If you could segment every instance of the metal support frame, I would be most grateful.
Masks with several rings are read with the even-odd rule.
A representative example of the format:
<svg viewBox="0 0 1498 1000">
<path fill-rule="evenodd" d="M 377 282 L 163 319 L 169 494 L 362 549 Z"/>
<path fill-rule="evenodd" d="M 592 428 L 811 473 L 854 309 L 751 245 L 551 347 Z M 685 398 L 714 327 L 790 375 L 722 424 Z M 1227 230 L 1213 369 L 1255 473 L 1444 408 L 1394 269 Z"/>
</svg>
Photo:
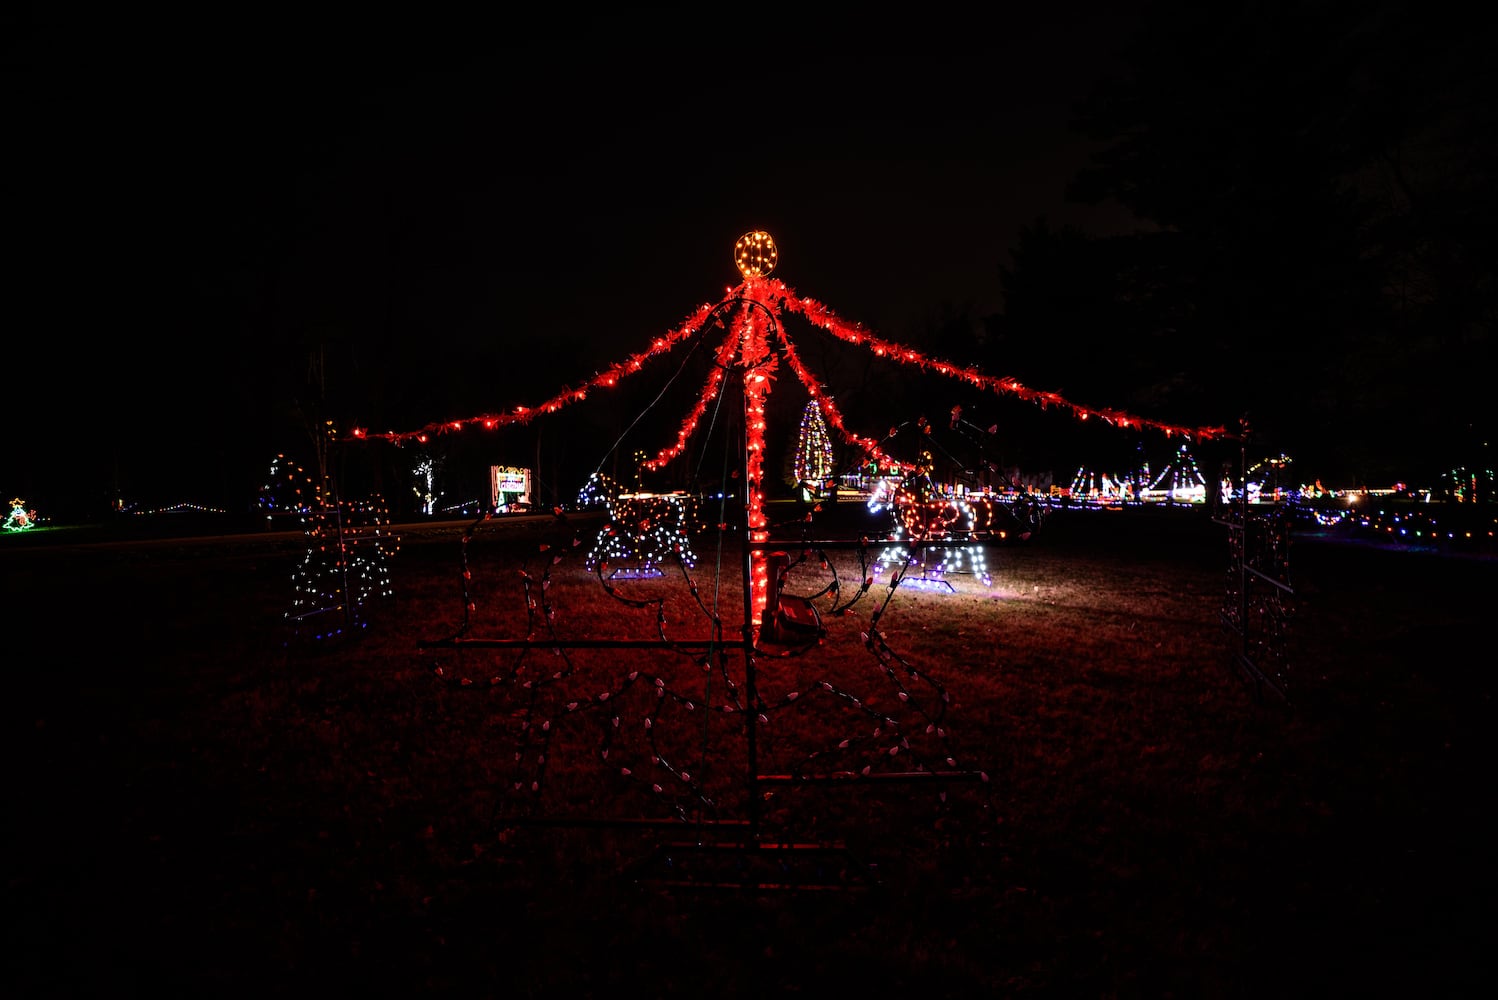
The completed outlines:
<svg viewBox="0 0 1498 1000">
<path fill-rule="evenodd" d="M 1220 614 L 1223 625 L 1237 640 L 1232 663 L 1239 676 L 1250 688 L 1256 700 L 1263 701 L 1267 692 L 1286 704 L 1290 701 L 1287 634 L 1295 593 L 1290 581 L 1289 553 L 1291 541 L 1290 519 L 1277 504 L 1269 514 L 1251 514 L 1248 502 L 1246 453 L 1247 431 L 1246 421 L 1240 447 L 1239 497 L 1228 519 L 1218 519 L 1229 531 L 1229 561 L 1224 604 Z"/>
</svg>

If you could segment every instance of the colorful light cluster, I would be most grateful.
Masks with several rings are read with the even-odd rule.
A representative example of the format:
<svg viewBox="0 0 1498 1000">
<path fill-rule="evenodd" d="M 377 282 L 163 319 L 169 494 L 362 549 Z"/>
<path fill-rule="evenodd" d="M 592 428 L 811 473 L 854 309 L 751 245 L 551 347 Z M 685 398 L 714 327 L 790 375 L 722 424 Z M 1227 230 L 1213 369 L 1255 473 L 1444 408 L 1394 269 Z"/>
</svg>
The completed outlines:
<svg viewBox="0 0 1498 1000">
<path fill-rule="evenodd" d="M 260 503 L 267 516 L 276 513 L 297 513 L 307 546 L 301 562 L 293 571 L 293 601 L 284 618 L 291 635 L 320 641 L 342 636 L 349 628 L 368 628 L 365 606 L 371 599 L 393 595 L 388 561 L 399 550 L 398 538 L 391 529 L 389 513 L 379 496 L 360 501 L 325 502 L 313 499 L 319 493 L 301 468 L 281 454 L 272 462 L 270 482 L 261 489 Z"/>
<path fill-rule="evenodd" d="M 1069 498 L 1105 504 L 1120 503 L 1138 498 L 1140 486 L 1138 481 L 1123 477 L 1114 477 L 1102 472 L 1081 467 L 1073 478 L 1069 492 Z"/>
<path fill-rule="evenodd" d="M 11 509 L 3 524 L 4 531 L 20 531 L 32 529 L 37 524 L 38 520 L 35 510 L 27 510 L 24 499 L 14 497 L 11 502 Z"/>
<path fill-rule="evenodd" d="M 393 596 L 388 560 L 398 551 L 399 544 L 383 502 L 378 497 L 363 501 L 344 501 L 332 506 L 313 509 L 302 515 L 307 550 L 293 574 L 294 599 L 284 618 L 294 634 L 303 635 L 310 628 L 310 638 L 322 641 L 340 636 L 351 628 L 368 628 L 365 606 L 373 599 Z"/>
<path fill-rule="evenodd" d="M 691 546 L 690 535 L 697 527 L 697 499 L 684 493 L 662 494 L 624 494 L 609 477 L 594 473 L 579 495 L 579 504 L 584 507 L 603 504 L 609 521 L 600 529 L 586 558 L 586 567 L 611 579 L 645 578 L 663 575 L 660 567 L 670 560 L 678 559 L 688 567 L 695 567 L 697 557 Z"/>
<path fill-rule="evenodd" d="M 1476 469 L 1465 467 L 1458 467 L 1451 470 L 1446 477 L 1450 484 L 1450 496 L 1457 502 L 1479 502 L 1492 499 L 1495 495 L 1495 471 L 1491 468 Z"/>
<path fill-rule="evenodd" d="M 816 399 L 811 399 L 803 411 L 793 463 L 793 474 L 797 483 L 818 493 L 835 477 L 833 447 L 819 403 Z"/>
<path fill-rule="evenodd" d="M 1131 472 L 1114 475 L 1084 466 L 1079 468 L 1073 478 L 1067 495 L 1070 500 L 1106 505 L 1146 501 L 1190 503 L 1202 503 L 1206 497 L 1205 481 L 1187 444 L 1183 443 L 1159 475 L 1153 475 L 1147 460 Z M 1231 482 L 1225 482 L 1222 496 L 1231 496 Z"/>
<path fill-rule="evenodd" d="M 1144 492 L 1143 499 L 1162 499 L 1168 502 L 1199 503 L 1205 500 L 1205 480 L 1197 467 L 1195 459 L 1191 454 L 1187 445 L 1183 443 L 1171 462 L 1161 472 Z"/>
<path fill-rule="evenodd" d="M 319 489 L 297 464 L 283 454 L 275 457 L 271 464 L 269 479 L 260 489 L 258 500 L 259 508 L 269 521 L 276 514 L 302 514 L 323 504 Z"/>
</svg>

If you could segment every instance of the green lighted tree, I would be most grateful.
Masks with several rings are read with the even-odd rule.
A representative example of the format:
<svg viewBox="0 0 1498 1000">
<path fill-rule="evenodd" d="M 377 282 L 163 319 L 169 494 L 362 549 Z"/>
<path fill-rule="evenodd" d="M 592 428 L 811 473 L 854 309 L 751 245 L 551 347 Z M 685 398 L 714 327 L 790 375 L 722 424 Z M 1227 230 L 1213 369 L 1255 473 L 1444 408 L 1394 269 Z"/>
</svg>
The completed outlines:
<svg viewBox="0 0 1498 1000">
<path fill-rule="evenodd" d="M 824 418 L 817 400 L 811 398 L 803 411 L 793 463 L 793 474 L 796 484 L 807 498 L 820 496 L 835 474 L 832 444 Z"/>
</svg>

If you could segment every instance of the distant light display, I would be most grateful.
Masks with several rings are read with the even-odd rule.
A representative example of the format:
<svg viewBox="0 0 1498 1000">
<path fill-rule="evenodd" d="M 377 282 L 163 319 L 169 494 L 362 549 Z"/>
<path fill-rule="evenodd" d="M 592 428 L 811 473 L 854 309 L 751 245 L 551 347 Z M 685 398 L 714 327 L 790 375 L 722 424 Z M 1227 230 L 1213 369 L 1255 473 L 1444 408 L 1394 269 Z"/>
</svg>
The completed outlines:
<svg viewBox="0 0 1498 1000">
<path fill-rule="evenodd" d="M 532 503 L 531 492 L 531 472 L 527 468 L 506 466 L 490 466 L 490 505 L 492 510 L 507 511 L 515 504 L 528 504 Z"/>
<path fill-rule="evenodd" d="M 1138 499 L 1144 486 L 1139 481 L 1128 476 L 1114 475 L 1083 467 L 1077 470 L 1069 490 L 1070 499 L 1104 504 L 1120 504 Z"/>
<path fill-rule="evenodd" d="M 31 529 L 37 524 L 38 520 L 35 510 L 27 510 L 24 499 L 15 498 L 10 501 L 11 507 L 2 527 L 8 531 L 22 531 Z"/>
<path fill-rule="evenodd" d="M 1181 503 L 1203 503 L 1206 495 L 1205 481 L 1187 445 L 1183 443 L 1172 459 L 1143 493 L 1144 499 Z"/>
</svg>

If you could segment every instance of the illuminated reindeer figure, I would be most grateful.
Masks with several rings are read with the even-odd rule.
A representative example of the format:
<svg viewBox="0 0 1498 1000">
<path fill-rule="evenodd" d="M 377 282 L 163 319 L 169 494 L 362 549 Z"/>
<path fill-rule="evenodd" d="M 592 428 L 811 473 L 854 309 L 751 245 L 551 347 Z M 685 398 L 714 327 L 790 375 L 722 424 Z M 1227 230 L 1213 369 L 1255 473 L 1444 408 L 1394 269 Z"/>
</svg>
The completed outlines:
<svg viewBox="0 0 1498 1000">
<path fill-rule="evenodd" d="M 918 574 L 903 581 L 908 586 L 953 589 L 947 576 L 968 571 L 986 586 L 992 585 L 982 544 L 988 539 L 1004 537 L 1004 532 L 994 527 L 995 502 L 986 495 L 943 496 L 934 490 L 928 477 L 921 473 L 895 484 L 887 482 L 868 502 L 872 510 L 885 505 L 893 511 L 895 522 L 889 542 L 876 561 L 881 573 L 891 565 L 917 568 Z"/>
<path fill-rule="evenodd" d="M 661 565 L 678 557 L 688 568 L 696 565 L 696 559 L 689 537 L 696 510 L 695 498 L 682 494 L 625 493 L 616 481 L 595 471 L 579 493 L 578 502 L 581 507 L 604 506 L 608 517 L 586 558 L 588 570 L 602 569 L 603 575 L 613 578 L 648 578 L 662 575 Z M 621 567 L 608 572 L 609 565 Z"/>
</svg>

